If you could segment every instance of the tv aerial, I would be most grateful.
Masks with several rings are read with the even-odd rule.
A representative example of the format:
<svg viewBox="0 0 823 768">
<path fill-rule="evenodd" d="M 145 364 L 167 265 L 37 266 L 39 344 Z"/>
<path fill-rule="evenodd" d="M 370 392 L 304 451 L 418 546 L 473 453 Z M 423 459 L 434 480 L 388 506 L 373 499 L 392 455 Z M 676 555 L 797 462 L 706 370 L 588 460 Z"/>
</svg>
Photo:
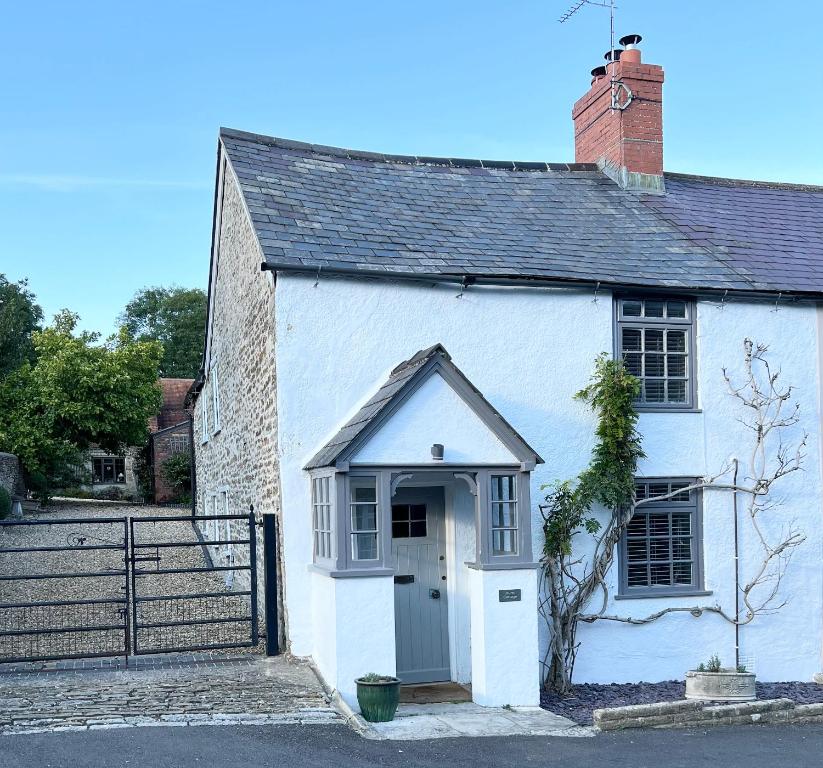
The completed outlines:
<svg viewBox="0 0 823 768">
<path fill-rule="evenodd" d="M 620 58 L 622 51 L 615 48 L 615 11 L 617 7 L 614 0 L 576 0 L 561 16 L 558 20 L 561 24 L 567 22 L 586 6 L 593 6 L 608 9 L 610 13 L 610 41 L 609 50 L 605 55 L 606 65 L 591 71 L 594 77 L 606 74 L 610 68 L 611 96 L 611 110 L 622 110 L 626 108 L 633 98 L 633 94 L 622 82 L 618 82 L 615 77 L 615 65 Z M 638 35 L 629 35 L 621 39 L 620 43 L 636 45 L 642 38 Z"/>
<path fill-rule="evenodd" d="M 610 13 L 610 51 L 615 51 L 614 38 L 614 23 L 616 6 L 613 0 L 604 1 L 600 0 L 577 0 L 574 4 L 565 11 L 558 20 L 561 24 L 567 22 L 585 6 L 594 6 L 609 9 Z"/>
</svg>

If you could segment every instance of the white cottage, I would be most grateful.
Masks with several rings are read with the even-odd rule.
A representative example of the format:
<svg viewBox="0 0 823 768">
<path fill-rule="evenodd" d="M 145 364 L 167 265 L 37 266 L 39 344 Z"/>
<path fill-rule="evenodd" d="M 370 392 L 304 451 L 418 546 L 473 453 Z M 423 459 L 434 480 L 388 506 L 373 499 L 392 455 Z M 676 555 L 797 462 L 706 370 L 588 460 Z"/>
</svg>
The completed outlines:
<svg viewBox="0 0 823 768">
<path fill-rule="evenodd" d="M 662 68 L 641 63 L 635 35 L 612 71 L 594 70 L 591 89 L 574 107 L 576 163 L 507 162 L 385 155 L 313 145 L 224 129 L 219 138 L 207 345 L 196 396 L 197 511 L 254 509 L 279 520 L 279 556 L 264 566 L 279 573 L 280 633 L 294 655 L 311 658 L 329 685 L 354 704 L 354 678 L 368 672 L 397 674 L 406 682 L 454 681 L 470 685 L 474 701 L 488 705 L 536 705 L 548 631 L 537 615 L 543 485 L 575 476 L 587 465 L 594 440 L 592 413 L 574 399 L 603 351 L 623 358 L 642 383 L 640 426 L 646 454 L 637 486 L 674 489 L 713 472 L 734 456 L 744 462 L 748 439 L 721 373 L 740 374 L 744 337 L 768 343 L 786 381 L 795 385 L 808 445 L 805 469 L 781 485 L 781 524 L 791 519 L 805 534 L 780 587 L 786 606 L 744 628 L 741 649 L 763 680 L 808 680 L 820 667 L 823 614 L 820 437 L 821 292 L 823 288 L 823 188 L 687 176 L 662 172 Z M 734 605 L 733 515 L 729 493 L 688 492 L 655 509 L 655 526 L 644 520 L 637 548 L 620 545 L 609 580 L 609 613 L 640 616 L 669 606 Z M 577 682 L 681 679 L 684 671 L 715 652 L 729 659 L 735 631 L 718 616 L 677 613 L 641 627 L 603 621 L 581 628 Z M 754 541 L 742 537 L 741 559 L 758 557 Z"/>
</svg>

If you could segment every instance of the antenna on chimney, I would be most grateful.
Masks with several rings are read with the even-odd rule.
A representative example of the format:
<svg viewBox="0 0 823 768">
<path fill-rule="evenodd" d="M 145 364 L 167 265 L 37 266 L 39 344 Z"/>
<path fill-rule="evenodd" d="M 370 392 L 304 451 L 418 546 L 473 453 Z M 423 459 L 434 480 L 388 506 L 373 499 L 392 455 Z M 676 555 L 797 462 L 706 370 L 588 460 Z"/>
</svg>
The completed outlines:
<svg viewBox="0 0 823 768">
<path fill-rule="evenodd" d="M 590 5 L 609 9 L 610 13 L 610 44 L 609 49 L 605 56 L 606 62 L 606 68 L 611 70 L 612 110 L 614 110 L 617 99 L 617 81 L 614 74 L 616 62 L 619 60 L 622 51 L 615 48 L 615 35 L 614 31 L 615 25 L 615 10 L 616 8 L 614 0 L 602 1 L 604 0 L 577 0 L 558 20 L 561 24 L 568 21 L 580 10 L 586 5 Z"/>
</svg>

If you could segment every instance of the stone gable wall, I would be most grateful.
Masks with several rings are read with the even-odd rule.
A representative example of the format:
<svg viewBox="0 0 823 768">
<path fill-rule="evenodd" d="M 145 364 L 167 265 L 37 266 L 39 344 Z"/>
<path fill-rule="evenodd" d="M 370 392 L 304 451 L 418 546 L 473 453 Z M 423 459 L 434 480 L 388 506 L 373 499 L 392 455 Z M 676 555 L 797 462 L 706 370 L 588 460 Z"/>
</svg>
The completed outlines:
<svg viewBox="0 0 823 768">
<path fill-rule="evenodd" d="M 226 502 L 230 513 L 246 514 L 252 504 L 260 523 L 257 536 L 259 613 L 261 629 L 264 625 L 264 571 L 261 515 L 280 514 L 280 490 L 277 440 L 276 380 L 274 350 L 274 283 L 271 274 L 260 271 L 262 257 L 232 171 L 228 167 L 224 171 L 222 213 L 219 229 L 219 252 L 212 276 L 211 297 L 211 334 L 208 378 L 194 405 L 194 449 L 196 473 L 196 514 L 221 513 Z M 212 399 L 215 371 L 219 385 L 221 430 L 215 434 Z M 203 441 L 203 400 L 207 403 L 208 442 Z M 241 571 L 235 582 L 240 589 L 248 587 L 248 571 Z M 237 521 L 232 538 L 245 538 L 244 523 Z M 281 648 L 285 647 L 285 627 L 281 600 L 280 620 Z"/>
</svg>

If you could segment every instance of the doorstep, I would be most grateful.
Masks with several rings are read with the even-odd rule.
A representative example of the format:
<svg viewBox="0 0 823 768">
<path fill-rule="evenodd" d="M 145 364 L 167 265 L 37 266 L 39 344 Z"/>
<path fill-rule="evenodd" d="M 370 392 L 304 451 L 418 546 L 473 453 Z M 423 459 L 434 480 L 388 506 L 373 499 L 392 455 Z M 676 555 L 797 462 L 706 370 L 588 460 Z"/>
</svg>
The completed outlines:
<svg viewBox="0 0 823 768">
<path fill-rule="evenodd" d="M 566 718 L 536 707 L 485 707 L 470 703 L 401 704 L 393 721 L 385 723 L 368 723 L 359 715 L 353 715 L 364 738 L 379 740 L 422 740 L 440 738 L 497 736 L 546 736 L 585 737 L 594 735 L 593 729 L 581 726 Z"/>
</svg>

